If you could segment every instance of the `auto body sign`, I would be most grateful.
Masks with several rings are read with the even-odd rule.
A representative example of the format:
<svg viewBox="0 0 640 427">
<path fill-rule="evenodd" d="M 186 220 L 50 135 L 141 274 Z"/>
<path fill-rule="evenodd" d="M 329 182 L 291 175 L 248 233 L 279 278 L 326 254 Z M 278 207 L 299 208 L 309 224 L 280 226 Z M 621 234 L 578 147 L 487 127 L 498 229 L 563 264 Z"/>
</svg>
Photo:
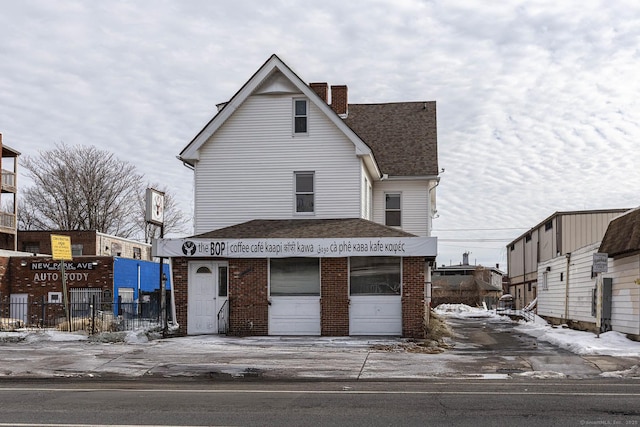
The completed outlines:
<svg viewBox="0 0 640 427">
<path fill-rule="evenodd" d="M 173 239 L 154 239 L 153 244 L 153 256 L 164 257 L 208 257 L 241 258 L 330 257 L 373 256 L 414 256 L 435 257 L 437 253 L 437 239 L 433 237 L 410 237 L 390 238 L 356 238 L 280 239 L 205 239 L 201 238 Z"/>
</svg>

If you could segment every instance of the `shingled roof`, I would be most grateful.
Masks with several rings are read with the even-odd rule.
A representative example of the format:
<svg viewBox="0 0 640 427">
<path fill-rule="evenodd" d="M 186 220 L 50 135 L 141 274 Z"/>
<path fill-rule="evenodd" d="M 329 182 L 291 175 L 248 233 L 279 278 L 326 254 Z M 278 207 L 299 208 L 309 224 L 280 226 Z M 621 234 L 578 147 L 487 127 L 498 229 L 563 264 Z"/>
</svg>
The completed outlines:
<svg viewBox="0 0 640 427">
<path fill-rule="evenodd" d="M 599 252 L 603 253 L 607 253 L 609 257 L 613 257 L 624 254 L 640 251 L 640 208 L 637 208 L 623 215 L 614 219 L 610 222 L 606 232 L 600 245 Z"/>
<path fill-rule="evenodd" d="M 201 234 L 191 237 L 196 238 L 221 238 L 236 239 L 267 238 L 342 238 L 375 237 L 415 237 L 415 235 L 370 221 L 356 218 L 350 219 L 301 219 L 279 220 L 254 220 Z"/>
<path fill-rule="evenodd" d="M 429 176 L 438 175 L 437 137 L 436 104 L 434 100 L 429 102 L 409 102 L 374 104 L 348 104 L 348 117 L 343 120 L 371 149 L 382 173 L 391 176 Z"/>
</svg>

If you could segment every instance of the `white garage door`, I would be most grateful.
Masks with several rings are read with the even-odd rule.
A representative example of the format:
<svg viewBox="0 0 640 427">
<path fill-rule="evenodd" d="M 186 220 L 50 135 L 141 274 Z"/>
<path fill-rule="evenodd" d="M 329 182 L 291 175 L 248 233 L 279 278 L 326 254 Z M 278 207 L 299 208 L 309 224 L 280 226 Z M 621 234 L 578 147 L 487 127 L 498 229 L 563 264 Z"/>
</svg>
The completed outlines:
<svg viewBox="0 0 640 427">
<path fill-rule="evenodd" d="M 320 287 L 319 258 L 284 258 L 270 260 L 269 307 L 269 335 L 320 335 L 321 331 L 320 310 Z"/>
<path fill-rule="evenodd" d="M 401 269 L 401 258 L 395 257 L 351 257 L 350 262 L 350 295 L 349 318 L 349 335 L 389 335 L 398 336 L 402 335 Z"/>
<path fill-rule="evenodd" d="M 392 335 L 397 336 L 402 335 L 402 309 L 400 296 L 352 296 L 350 299 L 350 312 L 349 327 L 350 335 Z"/>
<path fill-rule="evenodd" d="M 269 335 L 320 335 L 320 301 L 318 297 L 305 297 L 301 296 L 293 297 L 271 297 L 269 309 Z"/>
</svg>

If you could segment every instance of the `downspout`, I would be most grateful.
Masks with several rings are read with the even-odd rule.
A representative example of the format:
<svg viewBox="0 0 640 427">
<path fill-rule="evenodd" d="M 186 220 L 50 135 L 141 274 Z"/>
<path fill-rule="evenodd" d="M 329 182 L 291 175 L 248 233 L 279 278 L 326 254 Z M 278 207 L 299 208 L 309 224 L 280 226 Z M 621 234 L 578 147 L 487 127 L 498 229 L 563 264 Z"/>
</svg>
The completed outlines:
<svg viewBox="0 0 640 427">
<path fill-rule="evenodd" d="M 569 274 L 570 268 L 571 254 L 570 252 L 565 255 L 566 257 L 566 272 L 565 299 L 565 320 L 569 320 Z"/>
<path fill-rule="evenodd" d="M 432 263 L 425 259 L 425 281 L 424 285 L 425 307 L 425 320 L 427 326 L 430 322 L 430 313 L 432 297 Z M 437 177 L 435 180 L 436 184 L 432 187 L 430 186 L 427 193 L 427 210 L 428 214 L 427 233 L 427 237 L 431 237 L 433 214 L 431 203 L 431 197 L 432 191 L 434 191 L 439 184 L 441 178 Z M 435 260 L 432 262 L 435 264 Z"/>
</svg>

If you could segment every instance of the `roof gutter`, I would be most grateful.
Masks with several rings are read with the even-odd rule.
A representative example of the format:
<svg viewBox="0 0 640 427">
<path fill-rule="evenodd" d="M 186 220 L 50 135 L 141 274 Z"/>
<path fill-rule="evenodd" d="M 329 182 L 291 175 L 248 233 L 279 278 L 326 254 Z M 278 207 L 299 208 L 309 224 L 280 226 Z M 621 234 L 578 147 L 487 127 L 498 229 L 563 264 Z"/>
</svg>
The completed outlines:
<svg viewBox="0 0 640 427">
<path fill-rule="evenodd" d="M 437 175 L 414 176 L 390 176 L 384 173 L 381 180 L 390 181 L 399 181 L 420 180 L 424 180 L 429 181 L 434 180 L 439 183 L 440 177 Z"/>
<path fill-rule="evenodd" d="M 184 159 L 180 156 L 176 156 L 176 158 L 182 162 L 184 166 L 192 170 L 194 170 L 195 169 L 194 164 Z"/>
</svg>

